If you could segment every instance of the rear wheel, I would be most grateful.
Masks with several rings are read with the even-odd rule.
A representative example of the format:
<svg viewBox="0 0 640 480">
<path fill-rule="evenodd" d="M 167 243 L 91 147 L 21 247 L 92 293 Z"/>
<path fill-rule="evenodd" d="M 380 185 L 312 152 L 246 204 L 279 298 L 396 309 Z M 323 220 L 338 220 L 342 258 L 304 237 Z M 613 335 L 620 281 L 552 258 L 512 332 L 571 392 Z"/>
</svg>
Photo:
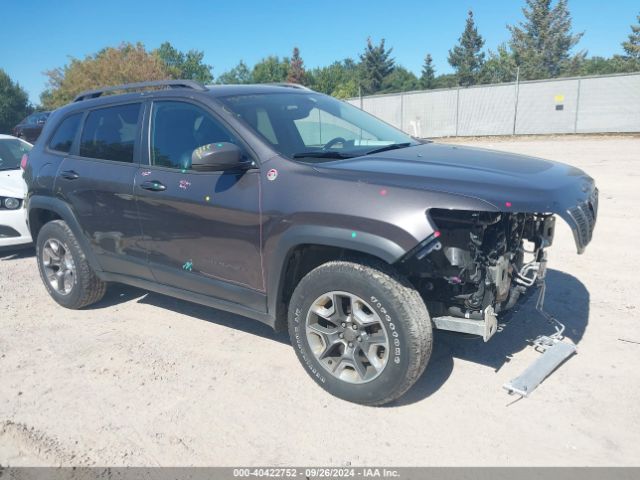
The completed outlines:
<svg viewBox="0 0 640 480">
<path fill-rule="evenodd" d="M 289 331 L 292 343 L 299 359 L 316 382 L 331 394 L 352 402 L 370 405 L 381 405 L 399 398 L 411 387 L 423 372 L 430 356 L 432 343 L 431 321 L 423 301 L 417 291 L 404 279 L 384 264 L 369 264 L 338 261 L 324 264 L 312 271 L 301 280 L 293 293 L 289 308 Z"/>
<path fill-rule="evenodd" d="M 51 297 L 58 303 L 66 308 L 77 309 L 90 305 L 102 299 L 106 291 L 106 284 L 97 277 L 88 262 L 74 234 L 65 222 L 61 220 L 55 220 L 44 225 L 38 235 L 36 245 L 37 262 L 41 277 Z"/>
</svg>

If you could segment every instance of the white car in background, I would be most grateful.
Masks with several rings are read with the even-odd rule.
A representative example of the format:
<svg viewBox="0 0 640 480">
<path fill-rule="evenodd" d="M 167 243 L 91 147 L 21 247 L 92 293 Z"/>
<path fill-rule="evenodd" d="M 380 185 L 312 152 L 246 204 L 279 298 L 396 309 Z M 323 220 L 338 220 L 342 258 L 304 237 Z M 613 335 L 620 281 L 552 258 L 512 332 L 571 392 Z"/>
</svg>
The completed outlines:
<svg viewBox="0 0 640 480">
<path fill-rule="evenodd" d="M 26 221 L 25 213 L 23 208 L 26 186 L 22 176 L 21 162 L 22 156 L 31 150 L 31 144 L 15 137 L 0 134 L 0 247 L 16 246 L 31 243 L 32 239 Z"/>
</svg>

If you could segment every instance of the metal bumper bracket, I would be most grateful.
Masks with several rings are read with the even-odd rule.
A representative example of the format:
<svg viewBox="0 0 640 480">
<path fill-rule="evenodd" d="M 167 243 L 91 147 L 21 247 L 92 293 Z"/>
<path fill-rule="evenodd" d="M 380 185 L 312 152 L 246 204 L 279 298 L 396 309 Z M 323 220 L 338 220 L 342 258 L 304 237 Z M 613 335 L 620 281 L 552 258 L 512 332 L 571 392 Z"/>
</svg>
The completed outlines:
<svg viewBox="0 0 640 480">
<path fill-rule="evenodd" d="M 479 320 L 448 316 L 435 317 L 432 319 L 437 329 L 473 334 L 481 336 L 486 343 L 498 330 L 498 325 L 497 318 L 492 306 L 487 306 L 484 311 L 483 319 Z"/>
<path fill-rule="evenodd" d="M 556 332 L 548 336 L 539 336 L 533 342 L 534 348 L 543 354 L 537 359 L 516 378 L 502 386 L 510 394 L 517 394 L 523 397 L 527 397 L 546 378 L 567 359 L 577 352 L 574 344 L 564 340 L 563 333 L 566 327 L 556 319 L 544 311 L 544 298 L 546 288 L 544 278 L 541 277 L 539 294 L 536 305 L 536 311 L 555 327 Z"/>
</svg>

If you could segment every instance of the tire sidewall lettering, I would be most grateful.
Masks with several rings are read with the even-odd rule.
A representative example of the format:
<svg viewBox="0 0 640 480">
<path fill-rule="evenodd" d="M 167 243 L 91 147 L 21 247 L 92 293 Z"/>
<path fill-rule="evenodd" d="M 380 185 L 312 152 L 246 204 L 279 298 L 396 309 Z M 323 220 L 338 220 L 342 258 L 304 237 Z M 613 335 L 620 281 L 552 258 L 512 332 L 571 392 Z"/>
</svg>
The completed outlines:
<svg viewBox="0 0 640 480">
<path fill-rule="evenodd" d="M 396 326 L 388 312 L 388 311 L 377 297 L 372 295 L 370 299 L 373 305 L 381 314 L 388 328 L 388 332 L 392 338 L 390 342 L 393 346 L 392 355 L 393 363 L 400 364 L 402 352 L 399 336 Z"/>
</svg>

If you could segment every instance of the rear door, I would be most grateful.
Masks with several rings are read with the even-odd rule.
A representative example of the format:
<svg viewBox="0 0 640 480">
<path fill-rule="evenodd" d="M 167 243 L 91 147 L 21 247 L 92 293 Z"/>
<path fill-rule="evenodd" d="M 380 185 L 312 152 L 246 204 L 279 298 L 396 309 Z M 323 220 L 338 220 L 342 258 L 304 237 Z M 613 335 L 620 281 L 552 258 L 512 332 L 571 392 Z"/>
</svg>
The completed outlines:
<svg viewBox="0 0 640 480">
<path fill-rule="evenodd" d="M 212 112 L 202 105 L 182 100 L 153 101 L 151 109 L 147 142 L 149 153 L 148 166 L 141 166 L 135 180 L 135 193 L 138 203 L 142 228 L 153 274 L 160 283 L 242 304 L 262 312 L 266 308 L 262 270 L 260 236 L 259 169 L 218 172 L 196 172 L 191 169 L 191 153 L 198 147 L 212 143 L 229 142 L 237 144 L 247 152 L 240 141 Z"/>
<path fill-rule="evenodd" d="M 72 151 L 63 160 L 58 170 L 55 186 L 55 192 L 71 206 L 102 267 L 106 271 L 147 279 L 153 278 L 147 264 L 146 252 L 141 244 L 141 232 L 136 205 L 133 194 L 133 182 L 138 168 L 140 153 L 140 129 L 144 108 L 143 103 L 135 102 L 96 108 L 88 111 L 84 116 L 82 129 Z"/>
</svg>

